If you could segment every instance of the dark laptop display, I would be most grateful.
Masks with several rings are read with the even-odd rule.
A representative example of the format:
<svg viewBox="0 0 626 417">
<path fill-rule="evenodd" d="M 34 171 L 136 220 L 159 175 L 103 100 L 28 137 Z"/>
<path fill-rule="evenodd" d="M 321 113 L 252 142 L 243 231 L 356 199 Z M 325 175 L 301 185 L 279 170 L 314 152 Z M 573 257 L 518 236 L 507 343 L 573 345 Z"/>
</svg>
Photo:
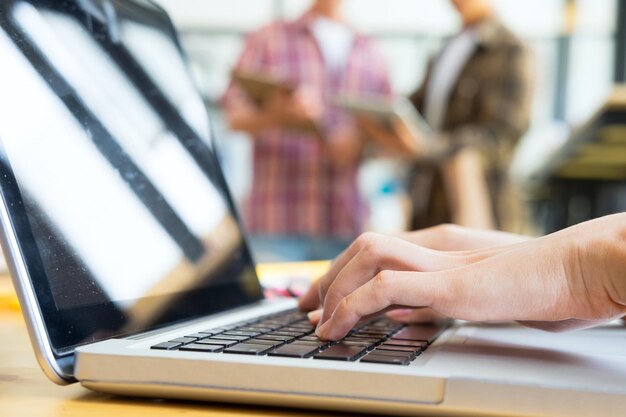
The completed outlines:
<svg viewBox="0 0 626 417">
<path fill-rule="evenodd" d="M 150 2 L 138 0 L 103 1 L 81 0 L 71 1 L 17 0 L 0 2 L 0 187 L 8 216 L 3 222 L 14 229 L 17 240 L 3 243 L 22 253 L 56 355 L 70 351 L 72 347 L 114 336 L 136 333 L 251 303 L 263 296 L 212 145 L 206 109 L 187 72 L 186 64 L 172 26 L 164 13 Z"/>
</svg>

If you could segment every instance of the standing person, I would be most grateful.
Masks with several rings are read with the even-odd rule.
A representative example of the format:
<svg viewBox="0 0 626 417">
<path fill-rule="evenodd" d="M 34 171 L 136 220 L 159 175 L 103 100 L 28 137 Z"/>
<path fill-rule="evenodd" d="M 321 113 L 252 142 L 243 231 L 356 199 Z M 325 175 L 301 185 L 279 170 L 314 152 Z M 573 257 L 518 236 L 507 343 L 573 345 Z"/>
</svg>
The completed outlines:
<svg viewBox="0 0 626 417">
<path fill-rule="evenodd" d="M 437 158 L 424 158 L 418 154 L 414 164 L 411 187 L 413 206 L 412 228 L 421 228 L 451 221 L 462 225 L 481 228 L 511 228 L 512 199 L 507 194 L 507 172 L 516 143 L 528 128 L 532 95 L 532 74 L 530 54 L 526 46 L 497 19 L 489 0 L 450 0 L 464 23 L 462 30 L 448 41 L 440 54 L 430 63 L 423 83 L 409 98 L 436 133 L 436 140 L 440 151 Z M 384 132 L 367 122 L 364 127 L 373 135 L 381 136 Z M 397 128 L 396 135 L 407 135 Z"/>
<path fill-rule="evenodd" d="M 281 79 L 297 87 L 294 93 L 278 93 L 264 106 L 255 106 L 236 82 L 231 84 L 223 100 L 231 128 L 249 133 L 253 141 L 253 185 L 245 209 L 245 215 L 255 249 L 261 253 L 282 251 L 285 259 L 299 259 L 332 258 L 364 229 L 367 211 L 357 186 L 357 178 L 364 142 L 351 117 L 331 104 L 339 96 L 390 95 L 391 89 L 385 64 L 371 40 L 353 30 L 342 15 L 342 0 L 316 0 L 308 11 L 296 21 L 274 23 L 250 35 L 235 70 Z M 321 126 L 321 138 L 293 127 L 311 122 Z"/>
</svg>

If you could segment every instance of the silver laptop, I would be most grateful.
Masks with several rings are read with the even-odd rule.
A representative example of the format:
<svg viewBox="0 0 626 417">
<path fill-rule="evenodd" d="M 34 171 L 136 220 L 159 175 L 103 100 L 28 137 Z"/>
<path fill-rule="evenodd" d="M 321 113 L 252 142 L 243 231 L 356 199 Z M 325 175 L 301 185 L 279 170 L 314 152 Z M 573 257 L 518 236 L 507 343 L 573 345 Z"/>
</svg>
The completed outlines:
<svg viewBox="0 0 626 417">
<path fill-rule="evenodd" d="M 399 415 L 417 414 L 567 416 L 626 414 L 626 331 L 618 324 L 565 335 L 548 334 L 511 325 L 402 326 L 381 317 L 359 325 L 344 341 L 329 343 L 316 338 L 311 327 L 292 299 L 265 300 L 212 144 L 206 108 L 191 82 L 173 27 L 163 11 L 148 1 L 36 0 L 7 0 L 0 2 L 0 172 L 2 244 L 21 303 L 37 358 L 47 377 L 59 384 L 79 382 L 88 389 L 125 395 L 247 403 Z"/>
</svg>

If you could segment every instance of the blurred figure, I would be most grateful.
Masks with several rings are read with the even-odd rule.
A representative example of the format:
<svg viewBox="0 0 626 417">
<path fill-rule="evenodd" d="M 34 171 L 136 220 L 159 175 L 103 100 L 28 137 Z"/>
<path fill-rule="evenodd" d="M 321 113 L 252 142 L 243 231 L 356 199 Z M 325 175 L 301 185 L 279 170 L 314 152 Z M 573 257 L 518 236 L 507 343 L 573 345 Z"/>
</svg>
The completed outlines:
<svg viewBox="0 0 626 417">
<path fill-rule="evenodd" d="M 413 204 L 412 227 L 417 229 L 448 222 L 479 228 L 499 228 L 510 229 L 515 205 L 507 192 L 507 171 L 516 144 L 529 125 L 532 90 L 532 71 L 529 50 L 496 17 L 489 0 L 451 0 L 463 21 L 463 30 L 450 39 L 439 55 L 430 63 L 423 83 L 410 99 L 436 133 L 437 150 L 435 158 L 417 154 L 411 177 L 410 191 Z M 381 136 L 383 131 L 368 123 L 364 127 L 371 134 Z M 396 134 L 400 136 L 407 134 L 396 128 Z"/>
<path fill-rule="evenodd" d="M 506 217 L 512 208 L 506 193 L 507 171 L 516 143 L 528 128 L 532 93 L 530 56 L 525 46 L 495 16 L 489 0 L 451 0 L 463 20 L 463 30 L 450 40 L 439 56 L 431 63 L 423 85 L 411 96 L 411 100 L 435 131 L 440 132 L 439 139 L 447 144 L 450 157 L 442 166 L 441 177 L 446 193 L 439 192 L 440 197 L 447 197 L 450 218 L 433 219 L 437 223 L 453 220 L 461 225 L 479 227 L 505 227 L 511 220 Z M 419 213 L 415 213 L 414 226 L 428 226 L 432 224 L 420 224 Z M 416 172 L 421 172 L 418 164 Z"/>
<path fill-rule="evenodd" d="M 250 133 L 253 141 L 253 181 L 251 193 L 245 208 L 245 217 L 257 253 L 282 253 L 284 260 L 332 258 L 345 248 L 353 238 L 363 231 L 368 209 L 357 188 L 357 175 L 362 155 L 364 139 L 356 128 L 352 117 L 332 105 L 332 100 L 340 95 L 362 96 L 367 95 L 390 96 L 391 89 L 384 61 L 369 39 L 354 31 L 342 16 L 342 0 L 316 0 L 305 14 L 294 22 L 277 22 L 250 35 L 236 67 L 237 71 L 268 76 L 287 81 L 297 88 L 291 94 L 277 93 L 263 106 L 256 106 L 239 85 L 232 83 L 223 100 L 231 128 Z M 318 125 L 320 134 L 307 133 L 297 126 Z"/>
</svg>

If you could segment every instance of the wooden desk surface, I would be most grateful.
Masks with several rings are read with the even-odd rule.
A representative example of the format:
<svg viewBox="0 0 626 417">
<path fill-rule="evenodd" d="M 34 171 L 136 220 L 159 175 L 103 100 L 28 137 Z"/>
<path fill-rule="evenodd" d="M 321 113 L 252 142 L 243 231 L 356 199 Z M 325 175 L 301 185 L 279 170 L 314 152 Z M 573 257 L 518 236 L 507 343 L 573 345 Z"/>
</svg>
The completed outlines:
<svg viewBox="0 0 626 417">
<path fill-rule="evenodd" d="M 37 363 L 29 341 L 24 321 L 19 311 L 14 308 L 0 306 L 0 417 L 34 417 L 143 416 L 166 416 L 183 415 L 187 417 L 201 416 L 205 417 L 220 416 L 236 417 L 247 416 L 292 416 L 305 417 L 334 415 L 328 412 L 308 411 L 262 407 L 181 401 L 167 401 L 118 397 L 92 392 L 77 384 L 66 386 L 57 386 L 46 378 Z"/>
<path fill-rule="evenodd" d="M 66 386 L 57 386 L 46 378 L 36 362 L 21 315 L 17 312 L 5 312 L 0 312 L 0 378 L 0 415 L 4 417 L 35 417 L 142 416 L 166 416 L 183 415 L 187 417 L 201 416 L 205 417 L 277 416 L 296 416 L 301 417 L 326 416 L 330 413 L 311 411 L 289 410 L 274 408 L 194 402 L 123 398 L 92 392 L 77 384 Z"/>
</svg>

